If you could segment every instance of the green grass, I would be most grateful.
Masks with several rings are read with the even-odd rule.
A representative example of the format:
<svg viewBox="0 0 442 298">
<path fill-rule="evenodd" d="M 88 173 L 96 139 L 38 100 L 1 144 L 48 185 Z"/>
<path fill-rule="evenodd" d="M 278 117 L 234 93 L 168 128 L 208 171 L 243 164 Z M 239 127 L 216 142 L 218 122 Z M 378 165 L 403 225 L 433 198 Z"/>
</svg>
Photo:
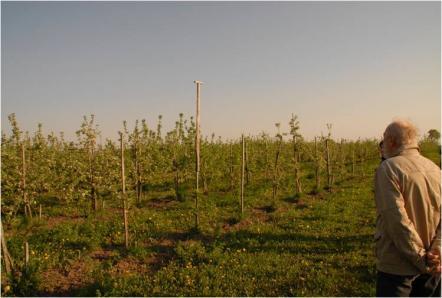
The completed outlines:
<svg viewBox="0 0 442 298">
<path fill-rule="evenodd" d="M 379 162 L 375 160 L 363 167 L 365 175 L 343 180 L 329 192 L 322 190 L 316 195 L 293 196 L 291 181 L 282 181 L 277 201 L 271 203 L 271 184 L 256 180 L 246 187 L 245 214 L 239 214 L 239 199 L 237 193 L 211 191 L 200 198 L 200 230 L 194 231 L 193 199 L 190 190 L 182 200 L 173 199 L 168 189 L 151 191 L 138 209 L 133 203 L 129 213 L 131 249 L 125 250 L 124 245 L 122 214 L 118 208 L 119 202 L 110 202 L 106 209 L 87 216 L 70 205 L 68 214 L 64 206 L 54 204 L 45 206 L 43 220 L 34 219 L 30 221 L 16 220 L 5 227 L 9 250 L 18 267 L 23 268 L 23 243 L 28 240 L 31 251 L 31 260 L 39 269 L 28 279 L 37 284 L 28 295 L 109 296 L 375 296 L 375 265 L 372 236 L 375 228 L 375 209 L 372 184 L 374 171 Z M 30 288 L 20 289 L 17 281 L 9 292 L 2 295 L 21 294 Z M 306 192 L 313 188 L 314 179 L 303 178 L 303 187 Z"/>
</svg>

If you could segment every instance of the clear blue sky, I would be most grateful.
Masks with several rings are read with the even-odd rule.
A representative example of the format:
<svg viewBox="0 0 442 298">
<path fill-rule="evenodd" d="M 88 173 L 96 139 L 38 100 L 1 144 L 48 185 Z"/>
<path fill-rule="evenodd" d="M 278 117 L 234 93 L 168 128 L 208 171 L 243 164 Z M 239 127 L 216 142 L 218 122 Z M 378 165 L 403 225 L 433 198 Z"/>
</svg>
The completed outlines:
<svg viewBox="0 0 442 298">
<path fill-rule="evenodd" d="M 85 114 L 95 114 L 104 138 L 116 139 L 123 120 L 127 120 L 131 129 L 135 119 L 146 118 L 150 127 L 155 127 L 158 114 L 162 114 L 165 129 L 171 129 L 181 111 L 187 117 L 195 113 L 195 87 L 192 80 L 202 80 L 202 133 L 209 136 L 212 132 L 225 138 L 238 137 L 242 134 L 275 133 L 274 123 L 281 122 L 284 131 L 288 131 L 288 123 L 292 113 L 299 115 L 302 134 L 308 139 L 327 131 L 326 123 L 333 123 L 333 135 L 338 138 L 380 137 L 386 125 L 395 117 L 405 117 L 415 122 L 423 134 L 431 128 L 440 128 L 441 114 L 441 2 L 133 2 L 2 2 L 1 23 L 2 77 L 1 104 L 2 130 L 9 133 L 7 115 L 15 112 L 23 129 L 34 131 L 40 121 L 46 133 L 64 131 L 68 138 L 73 138 Z"/>
</svg>

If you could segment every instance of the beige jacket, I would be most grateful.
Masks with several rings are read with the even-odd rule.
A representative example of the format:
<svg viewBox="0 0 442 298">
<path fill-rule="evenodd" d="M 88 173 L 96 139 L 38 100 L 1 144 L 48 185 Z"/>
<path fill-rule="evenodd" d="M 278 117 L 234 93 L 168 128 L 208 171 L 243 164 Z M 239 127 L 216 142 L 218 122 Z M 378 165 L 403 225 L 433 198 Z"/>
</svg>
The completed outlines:
<svg viewBox="0 0 442 298">
<path fill-rule="evenodd" d="M 399 149 L 397 155 L 386 160 L 377 169 L 375 179 L 375 194 L 377 214 L 375 239 L 376 245 L 377 269 L 382 272 L 399 275 L 413 275 L 428 272 L 425 257 L 426 252 L 435 248 L 440 248 L 441 240 L 440 222 L 441 216 L 441 171 L 432 161 L 420 155 L 417 146 L 405 146 Z"/>
</svg>

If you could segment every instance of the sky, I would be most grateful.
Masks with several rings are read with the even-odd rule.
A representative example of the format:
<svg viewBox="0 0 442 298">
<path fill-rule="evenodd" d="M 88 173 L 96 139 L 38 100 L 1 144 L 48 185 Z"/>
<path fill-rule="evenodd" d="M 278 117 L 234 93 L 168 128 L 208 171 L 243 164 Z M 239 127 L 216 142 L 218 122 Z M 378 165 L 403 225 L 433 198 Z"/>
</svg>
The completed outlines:
<svg viewBox="0 0 442 298">
<path fill-rule="evenodd" d="M 326 123 L 332 123 L 332 136 L 337 139 L 380 138 L 386 126 L 396 117 L 413 120 L 422 135 L 432 128 L 441 129 L 441 2 L 13 2 L 1 1 L 1 130 L 10 133 L 7 115 L 15 113 L 21 128 L 33 132 L 41 122 L 45 133 L 63 131 L 68 139 L 74 139 L 84 115 L 94 114 L 103 138 L 117 139 L 124 119 L 131 130 L 136 119 L 146 119 L 149 126 L 155 129 L 158 115 L 162 115 L 164 131 L 171 130 L 180 112 L 187 118 L 195 114 L 195 80 L 204 81 L 201 90 L 201 128 L 203 136 L 214 134 L 224 139 L 264 133 L 276 134 L 275 123 L 281 123 L 282 132 L 289 132 L 289 121 L 292 114 L 298 115 L 302 135 L 307 139 L 327 133 Z"/>
</svg>

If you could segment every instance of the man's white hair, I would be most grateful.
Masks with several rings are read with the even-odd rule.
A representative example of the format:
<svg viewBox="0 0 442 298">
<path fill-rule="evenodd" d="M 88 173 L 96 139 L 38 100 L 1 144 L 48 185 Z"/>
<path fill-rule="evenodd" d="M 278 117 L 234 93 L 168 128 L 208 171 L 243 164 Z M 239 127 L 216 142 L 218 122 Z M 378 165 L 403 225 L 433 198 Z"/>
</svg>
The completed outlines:
<svg viewBox="0 0 442 298">
<path fill-rule="evenodd" d="M 410 121 L 403 119 L 394 120 L 390 125 L 388 125 L 384 133 L 384 137 L 389 139 L 399 146 L 412 144 L 416 144 L 417 140 L 418 131 L 415 125 Z"/>
</svg>

